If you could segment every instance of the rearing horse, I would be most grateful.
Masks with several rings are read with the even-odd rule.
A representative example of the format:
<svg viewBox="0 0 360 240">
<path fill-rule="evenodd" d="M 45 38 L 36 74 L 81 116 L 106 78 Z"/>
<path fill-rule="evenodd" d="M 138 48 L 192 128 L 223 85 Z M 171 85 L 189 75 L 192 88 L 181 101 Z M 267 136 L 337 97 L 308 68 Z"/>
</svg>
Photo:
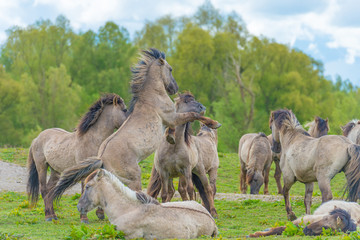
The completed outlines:
<svg viewBox="0 0 360 240">
<path fill-rule="evenodd" d="M 178 90 L 178 86 L 172 75 L 172 68 L 165 59 L 165 54 L 155 49 L 142 52 L 140 60 L 132 70 L 131 90 L 133 95 L 128 112 L 130 115 L 120 129 L 106 139 L 102 144 L 99 149 L 97 157 L 88 158 L 78 165 L 65 171 L 61 177 L 53 192 L 53 199 L 59 199 L 64 191 L 66 189 L 72 186 L 77 182 L 83 179 L 96 169 L 104 168 L 118 176 L 122 182 L 126 184 L 133 190 L 141 190 L 141 169 L 138 163 L 154 152 L 158 147 L 161 141 L 165 127 L 169 127 L 173 128 L 177 125 L 196 120 L 204 121 L 207 125 L 213 128 L 219 127 L 219 123 L 210 119 L 203 117 L 200 113 L 202 109 L 197 112 L 176 113 L 174 104 L 168 95 L 175 94 Z"/>
<path fill-rule="evenodd" d="M 320 138 L 312 138 L 303 128 L 292 111 L 288 110 L 278 110 L 270 113 L 269 125 L 272 131 L 273 141 L 273 150 L 281 153 L 280 167 L 283 174 L 284 185 L 283 192 L 288 219 L 291 220 L 297 219 L 291 208 L 289 196 L 289 191 L 292 185 L 297 181 L 305 183 L 306 189 L 305 197 L 304 201 L 307 215 L 310 213 L 313 183 L 317 181 L 322 195 L 322 203 L 332 199 L 332 194 L 330 186 L 330 180 L 339 172 L 344 171 L 347 179 L 347 184 L 348 200 L 355 201 L 359 198 L 360 188 L 360 146 L 354 144 L 349 140 L 343 136 L 331 135 L 324 136 Z"/>
</svg>

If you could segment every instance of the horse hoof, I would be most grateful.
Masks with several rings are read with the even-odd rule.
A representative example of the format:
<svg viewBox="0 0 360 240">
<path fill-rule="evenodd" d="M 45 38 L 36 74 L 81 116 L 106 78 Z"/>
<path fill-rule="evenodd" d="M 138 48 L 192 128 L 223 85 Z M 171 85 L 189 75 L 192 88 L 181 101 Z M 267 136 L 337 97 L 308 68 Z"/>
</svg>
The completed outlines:
<svg viewBox="0 0 360 240">
<path fill-rule="evenodd" d="M 293 221 L 297 219 L 296 215 L 292 212 L 292 214 L 291 212 L 288 216 L 288 220 L 290 221 Z"/>
<path fill-rule="evenodd" d="M 217 124 L 214 129 L 220 128 L 222 125 L 223 124 L 218 123 Z"/>
<path fill-rule="evenodd" d="M 87 219 L 81 219 L 81 223 L 85 224 L 89 224 L 89 220 Z"/>
<path fill-rule="evenodd" d="M 47 217 L 45 220 L 45 221 L 50 222 L 54 220 L 58 220 L 59 219 L 55 216 L 56 217 Z"/>
<path fill-rule="evenodd" d="M 98 218 L 98 219 L 103 220 L 105 219 L 105 216 L 103 212 L 102 213 L 100 212 L 96 212 L 96 214 Z"/>
</svg>

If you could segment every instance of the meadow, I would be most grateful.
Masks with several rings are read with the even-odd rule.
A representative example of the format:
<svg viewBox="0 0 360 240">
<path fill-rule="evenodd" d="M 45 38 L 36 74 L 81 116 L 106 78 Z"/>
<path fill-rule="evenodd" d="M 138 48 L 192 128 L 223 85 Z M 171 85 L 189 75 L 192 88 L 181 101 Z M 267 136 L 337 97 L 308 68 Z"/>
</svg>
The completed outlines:
<svg viewBox="0 0 360 240">
<path fill-rule="evenodd" d="M 103 221 L 97 219 L 94 211 L 89 214 L 90 225 L 80 225 L 79 214 L 76 207 L 80 195 L 64 196 L 56 209 L 59 220 L 51 222 L 44 222 L 44 206 L 41 199 L 35 208 L 30 207 L 25 193 L 0 192 L 0 239 L 82 239 L 99 239 L 121 237 L 118 233 L 111 228 L 107 220 Z M 214 201 L 220 218 L 216 220 L 219 231 L 219 238 L 243 239 L 250 233 L 271 227 L 286 224 L 286 214 L 283 199 L 279 201 L 269 202 L 258 200 L 245 200 L 241 201 L 219 200 Z M 220 163 L 218 174 L 217 187 L 219 193 L 239 193 L 239 176 L 240 168 L 237 153 L 219 153 Z M 26 166 L 27 149 L 21 148 L 1 148 L 0 153 L 0 160 Z M 299 216 L 305 213 L 303 202 L 304 184 L 296 183 L 291 190 L 292 204 L 295 213 Z M 344 173 L 339 173 L 331 182 L 334 198 L 341 198 L 345 180 Z M 141 162 L 143 188 L 146 188 L 152 167 L 153 155 Z M 357 233 L 352 235 L 338 234 L 334 235 L 328 231 L 325 235 L 314 239 L 357 239 Z M 287 235 L 296 235 L 292 237 L 287 236 L 267 237 L 267 239 L 312 239 L 314 238 L 300 236 L 296 230 L 287 231 Z M 272 166 L 269 187 L 270 194 L 276 195 L 277 191 L 276 184 L 273 175 L 275 170 Z M 316 183 L 315 184 L 313 197 L 322 196 Z M 312 206 L 312 211 L 321 204 L 317 197 Z"/>
</svg>

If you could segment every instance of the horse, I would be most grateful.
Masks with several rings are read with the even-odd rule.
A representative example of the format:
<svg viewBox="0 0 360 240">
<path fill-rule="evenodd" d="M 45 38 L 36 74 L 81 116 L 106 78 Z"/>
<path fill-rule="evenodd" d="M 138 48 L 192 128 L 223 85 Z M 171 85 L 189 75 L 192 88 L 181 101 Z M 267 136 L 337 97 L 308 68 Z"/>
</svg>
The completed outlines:
<svg viewBox="0 0 360 240">
<path fill-rule="evenodd" d="M 127 239 L 143 238 L 148 239 L 173 239 L 177 238 L 182 239 L 193 238 L 197 238 L 203 235 L 208 235 L 214 237 L 217 235 L 217 227 L 214 220 L 205 208 L 200 204 L 194 201 L 178 202 L 170 202 L 161 204 L 155 199 L 140 191 L 136 192 L 125 186 L 115 175 L 104 169 L 98 169 L 89 175 L 85 181 L 86 185 L 85 190 L 78 203 L 77 207 L 81 214 L 85 214 L 98 206 L 102 207 L 107 215 L 111 224 L 115 225 L 117 230 L 123 231 Z"/>
<path fill-rule="evenodd" d="M 343 135 L 349 139 L 354 143 L 359 145 L 360 143 L 360 120 L 358 120 L 356 119 L 349 122 L 344 126 L 341 127 L 343 134 Z"/>
<path fill-rule="evenodd" d="M 360 205 L 354 202 L 349 202 L 337 200 L 331 200 L 319 206 L 312 215 L 306 215 L 300 218 L 293 221 L 293 223 L 297 226 L 302 223 L 307 225 L 303 230 L 304 234 L 307 235 L 313 236 L 322 234 L 323 229 L 339 230 L 345 233 L 353 231 L 356 231 L 356 227 L 360 225 Z M 250 237 L 260 237 L 274 235 L 281 235 L 286 228 L 284 225 L 279 227 L 271 228 L 270 230 L 261 232 L 257 232 L 248 236 Z"/>
<path fill-rule="evenodd" d="M 39 194 L 39 186 L 45 205 L 45 218 L 47 222 L 57 218 L 54 210 L 52 201 L 48 197 L 49 191 L 55 186 L 59 179 L 60 174 L 67 168 L 75 165 L 80 161 L 96 154 L 102 142 L 113 133 L 115 129 L 120 127 L 126 119 L 126 106 L 122 98 L 115 94 L 108 94 L 103 96 L 94 103 L 92 105 L 89 110 L 81 119 L 74 132 L 68 132 L 59 128 L 53 128 L 44 130 L 33 140 L 29 150 L 28 161 L 28 169 L 29 173 L 27 187 L 27 189 L 30 201 L 34 206 L 38 200 Z M 47 183 L 47 170 L 49 166 L 51 170 L 51 174 Z"/>
<path fill-rule="evenodd" d="M 167 141 L 165 136 L 155 153 L 152 173 L 148 188 L 148 194 L 156 198 L 161 188 L 162 202 L 169 202 L 172 198 L 175 192 L 172 182 L 174 177 L 180 177 L 179 186 L 178 190 L 183 200 L 194 200 L 194 189 L 193 182 L 198 189 L 201 197 L 207 210 L 211 213 L 213 217 L 217 217 L 216 210 L 214 204 L 214 196 L 216 192 L 216 186 L 217 170 L 219 165 L 219 161 L 217 151 L 217 130 L 213 130 L 202 124 L 199 132 L 196 137 L 191 134 L 191 123 L 189 122 L 175 127 L 175 144 L 171 144 Z M 181 94 L 175 100 L 176 109 L 178 113 L 193 111 L 193 106 L 199 103 L 195 101 L 193 94 L 187 93 Z M 206 174 L 210 175 L 208 180 Z"/>
<path fill-rule="evenodd" d="M 246 195 L 247 189 L 247 185 L 250 185 L 250 194 L 258 194 L 261 187 L 264 183 L 264 194 L 269 194 L 268 188 L 269 178 L 269 174 L 272 161 L 272 153 L 270 143 L 264 133 L 255 134 L 255 133 L 244 134 L 241 138 L 240 137 L 238 154 L 240 161 L 241 167 L 240 184 L 241 192 Z"/>
<path fill-rule="evenodd" d="M 355 201 L 359 198 L 360 188 L 360 146 L 354 144 L 344 136 L 332 135 L 323 136 L 319 138 L 313 138 L 304 130 L 294 114 L 291 110 L 283 109 L 271 112 L 269 122 L 270 129 L 272 130 L 273 144 L 273 148 L 278 154 L 281 150 L 281 158 L 280 165 L 283 175 L 284 185 L 283 192 L 287 214 L 289 220 L 295 220 L 296 217 L 291 208 L 289 197 L 289 191 L 292 185 L 297 181 L 304 183 L 306 188 L 304 201 L 306 210 L 306 214 L 310 214 L 310 210 L 313 187 L 313 182 L 317 181 L 322 195 L 322 203 L 332 199 L 332 194 L 330 186 L 330 180 L 339 172 L 344 171 L 347 179 L 347 184 L 345 192 L 348 192 L 348 200 Z"/>
<path fill-rule="evenodd" d="M 172 68 L 165 59 L 165 54 L 155 49 L 142 51 L 138 64 L 132 70 L 131 91 L 133 96 L 128 111 L 129 116 L 122 126 L 102 143 L 99 149 L 97 156 L 88 158 L 77 165 L 64 171 L 59 181 L 53 190 L 51 195 L 53 200 L 59 200 L 65 190 L 85 178 L 93 171 L 100 168 L 104 168 L 116 174 L 121 180 L 124 183 L 134 190 L 141 190 L 141 169 L 138 163 L 143 160 L 155 151 L 158 147 L 161 141 L 165 127 L 169 127 L 173 128 L 177 125 L 181 125 L 189 121 L 200 120 L 212 128 L 216 128 L 220 126 L 218 122 L 202 116 L 200 106 L 197 112 L 176 113 L 174 104 L 168 94 L 173 95 L 178 91 L 178 86 L 172 75 Z"/>
<path fill-rule="evenodd" d="M 305 125 L 305 127 L 309 127 L 308 133 L 313 137 L 317 138 L 326 135 L 330 129 L 328 122 L 328 118 L 324 119 L 320 117 L 316 116 L 313 121 Z M 275 172 L 274 177 L 276 181 L 278 190 L 278 194 L 282 194 L 281 178 L 280 159 L 280 155 L 282 154 L 278 153 L 272 152 L 272 158 L 274 163 L 275 161 Z M 270 141 L 271 147 L 273 142 L 272 138 L 272 134 L 271 134 L 267 136 L 269 141 Z"/>
</svg>

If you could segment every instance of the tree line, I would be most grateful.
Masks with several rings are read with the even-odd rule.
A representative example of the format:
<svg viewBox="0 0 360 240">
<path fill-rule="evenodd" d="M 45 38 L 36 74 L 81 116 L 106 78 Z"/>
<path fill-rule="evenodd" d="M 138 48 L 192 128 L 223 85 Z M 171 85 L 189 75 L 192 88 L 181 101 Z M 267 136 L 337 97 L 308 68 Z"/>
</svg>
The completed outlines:
<svg viewBox="0 0 360 240">
<path fill-rule="evenodd" d="M 7 31 L 8 37 L 0 50 L 0 145 L 29 146 L 33 138 L 46 128 L 59 127 L 70 131 L 74 129 L 80 116 L 85 113 L 90 104 L 98 98 L 101 93 L 115 92 L 129 102 L 131 96 L 129 92 L 130 68 L 137 60 L 138 50 L 154 47 L 164 51 L 167 56 L 167 60 L 174 69 L 173 74 L 181 90 L 190 90 L 200 102 L 207 107 L 207 114 L 223 124 L 219 131 L 219 151 L 236 151 L 239 139 L 244 133 L 261 131 L 269 134 L 268 120 L 271 110 L 282 108 L 292 109 L 301 123 L 310 122 L 315 115 L 330 119 L 331 133 L 341 134 L 339 126 L 354 118 L 358 118 L 360 94 L 358 88 L 338 77 L 335 82 L 324 76 L 323 64 L 301 51 L 262 36 L 252 36 L 247 30 L 245 22 L 236 13 L 222 14 L 208 0 L 191 16 L 184 16 L 176 18 L 166 15 L 154 21 L 147 21 L 131 40 L 127 30 L 111 21 L 105 23 L 98 31 L 74 32 L 68 19 L 61 15 L 55 21 L 41 20 L 24 28 L 14 26 Z"/>
</svg>

